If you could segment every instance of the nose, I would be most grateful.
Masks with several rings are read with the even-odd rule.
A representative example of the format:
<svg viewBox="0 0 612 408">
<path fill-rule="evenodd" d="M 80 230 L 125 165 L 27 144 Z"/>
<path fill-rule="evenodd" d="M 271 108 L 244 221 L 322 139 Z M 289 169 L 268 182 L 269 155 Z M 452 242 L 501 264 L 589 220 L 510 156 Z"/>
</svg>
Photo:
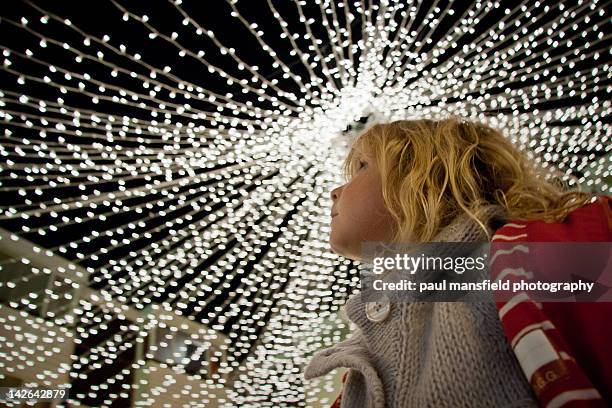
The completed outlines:
<svg viewBox="0 0 612 408">
<path fill-rule="evenodd" d="M 339 197 L 341 192 L 342 186 L 339 186 L 330 191 L 332 192 L 330 193 L 332 201 L 335 202 L 338 198 Z"/>
</svg>

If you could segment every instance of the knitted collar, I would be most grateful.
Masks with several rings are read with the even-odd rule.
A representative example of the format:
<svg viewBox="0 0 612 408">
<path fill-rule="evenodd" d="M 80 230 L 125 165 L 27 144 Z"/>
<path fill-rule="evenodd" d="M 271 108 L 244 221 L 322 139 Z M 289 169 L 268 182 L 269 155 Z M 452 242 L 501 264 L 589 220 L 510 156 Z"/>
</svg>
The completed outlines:
<svg viewBox="0 0 612 408">
<path fill-rule="evenodd" d="M 456 217 L 431 240 L 433 242 L 470 242 L 489 241 L 486 234 L 478 223 L 465 212 Z M 479 217 L 487 228 L 490 237 L 493 235 L 494 231 L 506 222 L 506 212 L 505 208 L 499 205 L 488 205 L 481 209 L 481 216 Z"/>
<path fill-rule="evenodd" d="M 456 217 L 433 238 L 430 242 L 485 242 L 489 241 L 487 235 L 478 223 L 466 213 L 462 213 Z M 497 205 L 489 205 L 482 208 L 479 217 L 487 229 L 490 237 L 492 237 L 495 231 L 507 222 L 507 213 L 504 207 Z M 361 291 L 352 295 L 347 301 L 343 307 L 344 311 L 349 319 L 354 322 L 361 328 L 368 323 L 366 317 L 363 312 L 366 302 L 361 299 Z"/>
</svg>

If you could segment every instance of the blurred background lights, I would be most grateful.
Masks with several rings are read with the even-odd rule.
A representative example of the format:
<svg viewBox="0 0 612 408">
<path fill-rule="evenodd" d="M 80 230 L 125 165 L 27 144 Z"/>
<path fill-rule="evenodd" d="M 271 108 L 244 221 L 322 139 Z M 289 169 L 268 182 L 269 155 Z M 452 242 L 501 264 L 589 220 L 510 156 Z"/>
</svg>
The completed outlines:
<svg viewBox="0 0 612 408">
<path fill-rule="evenodd" d="M 372 122 L 453 114 L 484 121 L 499 129 L 570 187 L 610 194 L 610 2 L 601 1 L 455 1 L 275 0 L 199 2 L 194 0 L 162 0 L 141 3 L 107 0 L 79 5 L 36 1 L 12 2 L 1 10 L 0 120 L 3 139 L 0 144 L 0 386 L 53 386 L 70 388 L 70 398 L 57 406 L 202 406 L 329 406 L 339 391 L 340 370 L 310 382 L 302 380 L 302 369 L 314 352 L 344 339 L 352 328 L 338 310 L 359 287 L 357 264 L 332 253 L 328 246 L 330 190 L 343 182 L 339 166 L 355 137 Z"/>
</svg>

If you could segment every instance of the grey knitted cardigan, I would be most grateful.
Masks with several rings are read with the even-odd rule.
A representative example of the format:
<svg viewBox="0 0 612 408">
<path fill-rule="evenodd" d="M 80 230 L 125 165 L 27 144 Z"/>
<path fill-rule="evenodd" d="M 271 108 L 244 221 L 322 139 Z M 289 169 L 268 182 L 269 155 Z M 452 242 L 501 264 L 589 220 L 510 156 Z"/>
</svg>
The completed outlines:
<svg viewBox="0 0 612 408">
<path fill-rule="evenodd" d="M 537 407 L 536 399 L 505 337 L 494 302 L 394 302 L 387 318 L 381 322 L 369 321 L 364 310 L 365 304 L 358 293 L 348 299 L 343 309 L 347 316 L 357 327 L 349 338 L 329 348 L 321 350 L 312 357 L 304 372 L 306 380 L 324 375 L 338 367 L 350 368 L 342 391 L 341 408 L 369 407 L 374 408 L 394 407 Z M 465 213 L 456 218 L 435 237 L 431 242 L 464 242 L 469 241 L 486 242 L 487 238 L 482 229 Z M 505 221 L 503 207 L 490 206 L 486 208 L 485 223 L 491 234 Z"/>
</svg>

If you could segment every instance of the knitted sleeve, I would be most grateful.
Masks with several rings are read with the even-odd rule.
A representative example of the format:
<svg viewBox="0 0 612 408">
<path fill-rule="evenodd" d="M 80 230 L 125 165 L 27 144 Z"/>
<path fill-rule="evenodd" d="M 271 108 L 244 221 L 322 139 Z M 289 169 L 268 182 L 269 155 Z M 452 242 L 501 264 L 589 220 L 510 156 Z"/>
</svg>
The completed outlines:
<svg viewBox="0 0 612 408">
<path fill-rule="evenodd" d="M 356 330 L 349 338 L 329 348 L 321 350 L 314 354 L 303 373 L 306 380 L 324 375 L 336 368 L 341 367 L 351 368 L 347 377 L 342 396 L 342 406 L 355 406 L 373 408 L 385 408 L 385 402 L 383 385 L 375 369 L 365 344 L 363 336 L 360 330 Z"/>
</svg>

